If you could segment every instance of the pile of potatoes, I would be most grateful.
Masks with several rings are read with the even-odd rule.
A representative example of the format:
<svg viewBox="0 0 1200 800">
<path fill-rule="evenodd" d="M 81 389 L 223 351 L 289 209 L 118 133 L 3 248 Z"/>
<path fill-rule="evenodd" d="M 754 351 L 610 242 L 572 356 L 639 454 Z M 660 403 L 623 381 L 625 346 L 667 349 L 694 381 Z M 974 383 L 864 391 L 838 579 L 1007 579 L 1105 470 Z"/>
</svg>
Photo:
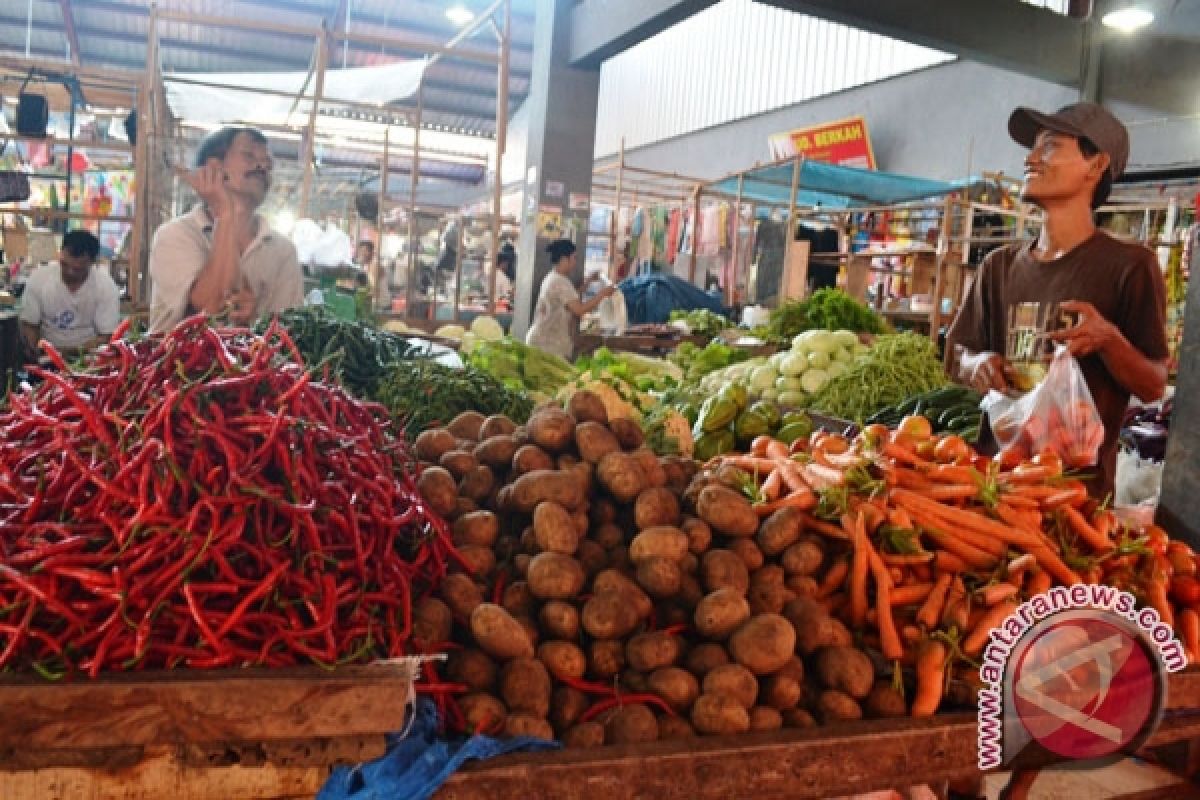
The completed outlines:
<svg viewBox="0 0 1200 800">
<path fill-rule="evenodd" d="M 656 456 L 643 445 L 641 429 L 629 419 L 608 420 L 603 403 L 591 392 L 579 391 L 564 408 L 543 405 L 521 428 L 504 418 L 464 413 L 443 429 L 424 431 L 414 444 L 423 468 L 417 486 L 435 511 L 451 521 L 455 545 L 469 569 L 452 574 L 414 610 L 413 638 L 428 647 L 452 642 L 442 678 L 469 688 L 457 701 L 468 729 L 555 738 L 576 747 L 797 727 L 867 716 L 903 716 L 905 699 L 882 677 L 884 670 L 854 645 L 850 632 L 814 599 L 827 556 L 823 540 L 805 533 L 801 514 L 786 508 L 761 521 L 747 499 L 715 474 L 699 473 L 695 461 Z M 623 695 L 656 694 L 673 713 L 651 703 L 620 704 L 581 723 L 589 706 L 607 699 L 594 688 L 603 685 Z"/>
</svg>

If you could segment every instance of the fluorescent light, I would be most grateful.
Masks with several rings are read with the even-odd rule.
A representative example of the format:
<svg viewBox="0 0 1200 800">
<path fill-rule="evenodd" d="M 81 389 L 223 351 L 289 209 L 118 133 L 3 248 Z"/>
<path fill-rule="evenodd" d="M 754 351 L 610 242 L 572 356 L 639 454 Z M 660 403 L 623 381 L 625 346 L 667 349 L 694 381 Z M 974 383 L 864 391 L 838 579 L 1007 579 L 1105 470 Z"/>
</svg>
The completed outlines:
<svg viewBox="0 0 1200 800">
<path fill-rule="evenodd" d="M 1102 22 L 1105 26 L 1116 29 L 1124 33 L 1132 33 L 1152 23 L 1154 19 L 1153 13 L 1148 10 L 1130 6 L 1112 11 L 1103 16 Z"/>
<path fill-rule="evenodd" d="M 445 13 L 447 18 L 456 25 L 460 27 L 465 26 L 474 19 L 474 13 L 459 3 L 449 8 Z"/>
</svg>

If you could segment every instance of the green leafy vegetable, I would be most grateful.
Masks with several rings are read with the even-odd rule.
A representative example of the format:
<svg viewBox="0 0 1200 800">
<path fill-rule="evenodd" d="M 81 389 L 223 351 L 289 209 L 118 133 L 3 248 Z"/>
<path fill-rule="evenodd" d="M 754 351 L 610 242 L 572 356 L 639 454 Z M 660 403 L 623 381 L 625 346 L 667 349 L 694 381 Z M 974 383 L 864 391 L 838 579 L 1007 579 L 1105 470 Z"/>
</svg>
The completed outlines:
<svg viewBox="0 0 1200 800">
<path fill-rule="evenodd" d="M 690 311 L 678 310 L 672 311 L 669 318 L 670 322 L 681 321 L 686 322 L 692 334 L 709 337 L 715 336 L 725 330 L 736 326 L 728 318 L 706 309 L 699 309 Z"/>
</svg>

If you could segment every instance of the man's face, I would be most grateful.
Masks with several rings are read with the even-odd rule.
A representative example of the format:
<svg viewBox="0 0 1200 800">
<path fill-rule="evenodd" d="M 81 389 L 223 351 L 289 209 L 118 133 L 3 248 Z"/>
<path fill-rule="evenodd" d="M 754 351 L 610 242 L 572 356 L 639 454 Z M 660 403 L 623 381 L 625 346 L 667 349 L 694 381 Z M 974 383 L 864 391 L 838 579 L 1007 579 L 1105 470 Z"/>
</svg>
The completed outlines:
<svg viewBox="0 0 1200 800">
<path fill-rule="evenodd" d="M 1105 166 L 1102 155 L 1087 157 L 1081 151 L 1078 138 L 1066 134 L 1045 130 L 1038 134 L 1036 141 L 1025 160 L 1023 199 L 1041 206 L 1052 200 L 1064 200 L 1084 195 L 1089 202 Z"/>
<path fill-rule="evenodd" d="M 74 255 L 64 248 L 59 255 L 59 260 L 63 282 L 70 288 L 76 288 L 85 282 L 93 265 L 93 259 L 86 255 Z"/>
<path fill-rule="evenodd" d="M 374 249 L 372 246 L 364 244 L 359 244 L 356 258 L 357 264 L 368 264 L 373 260 L 374 254 Z"/>
<path fill-rule="evenodd" d="M 273 161 L 267 145 L 256 141 L 249 135 L 243 132 L 237 134 L 221 164 L 226 174 L 226 184 L 230 191 L 238 193 L 251 201 L 254 207 L 261 205 L 265 198 L 270 186 Z"/>
</svg>

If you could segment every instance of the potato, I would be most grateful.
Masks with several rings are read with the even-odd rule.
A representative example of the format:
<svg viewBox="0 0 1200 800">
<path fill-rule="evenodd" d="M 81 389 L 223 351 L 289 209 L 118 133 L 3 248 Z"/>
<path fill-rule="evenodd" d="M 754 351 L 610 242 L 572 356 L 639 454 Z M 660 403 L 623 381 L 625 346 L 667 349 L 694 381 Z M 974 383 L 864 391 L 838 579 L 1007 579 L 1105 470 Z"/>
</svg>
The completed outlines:
<svg viewBox="0 0 1200 800">
<path fill-rule="evenodd" d="M 758 681 L 750 671 L 741 665 L 731 663 L 715 667 L 707 672 L 702 681 L 702 693 L 707 694 L 722 694 L 733 698 L 747 710 L 754 705 L 759 691 Z"/>
<path fill-rule="evenodd" d="M 803 512 L 798 509 L 790 507 L 785 507 L 771 514 L 761 525 L 758 531 L 756 540 L 763 553 L 768 557 L 778 555 L 800 539 L 803 529 Z"/>
<path fill-rule="evenodd" d="M 584 501 L 584 494 L 578 478 L 573 474 L 550 470 L 536 470 L 520 476 L 511 486 L 512 490 L 511 502 L 514 510 L 523 513 L 532 513 L 541 502 L 552 501 L 570 511 L 577 509 Z"/>
<path fill-rule="evenodd" d="M 702 555 L 710 548 L 712 540 L 712 531 L 709 525 L 699 518 L 690 517 L 685 519 L 680 527 L 689 538 L 689 551 L 698 556 Z"/>
<path fill-rule="evenodd" d="M 785 667 L 795 652 L 796 636 L 794 628 L 786 618 L 778 614 L 761 614 L 752 617 L 735 631 L 729 638 L 728 648 L 733 660 L 744 666 L 756 675 L 767 675 Z"/>
<path fill-rule="evenodd" d="M 568 401 L 567 408 L 568 413 L 580 424 L 592 422 L 604 425 L 608 424 L 608 414 L 603 402 L 597 394 L 585 389 L 581 389 L 572 393 Z"/>
<path fill-rule="evenodd" d="M 774 708 L 766 706 L 755 706 L 749 711 L 750 725 L 750 730 L 757 732 L 780 730 L 783 726 L 783 718 L 781 712 Z"/>
<path fill-rule="evenodd" d="M 457 701 L 464 718 L 467 730 L 502 728 L 507 717 L 507 710 L 501 701 L 492 695 L 480 692 L 475 692 L 460 697 Z"/>
<path fill-rule="evenodd" d="M 602 593 L 609 592 L 620 595 L 624 598 L 626 603 L 632 606 L 638 619 L 643 619 L 650 615 L 654 608 L 653 602 L 645 592 L 630 578 L 614 569 L 608 569 L 596 575 L 592 586 L 594 593 Z"/>
<path fill-rule="evenodd" d="M 751 588 L 757 586 L 772 585 L 783 587 L 785 583 L 786 574 L 782 568 L 775 564 L 766 564 L 751 573 L 750 578 L 750 584 Z"/>
<path fill-rule="evenodd" d="M 603 457 L 611 453 L 620 451 L 620 445 L 615 436 L 606 425 L 598 422 L 581 422 L 576 428 L 574 433 L 576 446 L 580 456 L 585 461 L 597 465 Z"/>
<path fill-rule="evenodd" d="M 477 545 L 465 545 L 457 548 L 461 559 L 469 564 L 473 575 L 482 578 L 490 575 L 495 566 L 495 554 L 491 548 Z"/>
<path fill-rule="evenodd" d="M 666 526 L 661 526 L 643 530 L 634 537 L 629 546 L 630 560 L 635 563 L 653 557 L 666 558 L 678 563 L 688 551 L 688 540 L 686 534 L 677 528 Z"/>
<path fill-rule="evenodd" d="M 502 415 L 493 415 L 487 417 L 480 426 L 479 437 L 483 443 L 496 436 L 511 436 L 518 426 L 510 419 L 506 416 Z"/>
<path fill-rule="evenodd" d="M 532 558 L 532 556 L 526 553 L 519 553 L 513 557 L 513 565 L 517 575 L 523 579 L 527 571 L 528 565 Z"/>
<path fill-rule="evenodd" d="M 461 479 L 480 464 L 471 452 L 463 450 L 452 450 L 443 454 L 439 460 L 438 464 L 449 472 L 456 479 Z"/>
<path fill-rule="evenodd" d="M 639 423 L 634 420 L 625 418 L 609 419 L 609 428 L 614 434 L 624 450 L 631 451 L 641 447 L 644 442 L 644 434 Z"/>
<path fill-rule="evenodd" d="M 701 577 L 704 587 L 710 592 L 726 587 L 744 595 L 747 591 L 749 586 L 749 572 L 744 561 L 736 554 L 728 550 L 716 549 L 706 552 L 701 561 Z"/>
<path fill-rule="evenodd" d="M 413 638 L 426 644 L 438 644 L 449 641 L 453 626 L 453 614 L 450 608 L 442 601 L 433 597 L 426 597 L 418 602 L 413 610 L 413 627 L 412 632 Z"/>
<path fill-rule="evenodd" d="M 514 618 L 526 632 L 532 646 L 536 649 L 539 644 L 541 636 L 541 631 L 533 617 L 527 614 L 514 615 Z"/>
<path fill-rule="evenodd" d="M 582 463 L 578 457 L 572 453 L 564 453 L 557 456 L 555 460 L 555 467 L 560 471 L 567 472 Z"/>
<path fill-rule="evenodd" d="M 595 640 L 589 645 L 588 667 L 589 673 L 598 678 L 610 678 L 620 673 L 625 667 L 625 647 L 624 642 L 617 640 Z"/>
<path fill-rule="evenodd" d="M 813 599 L 819 594 L 820 587 L 816 579 L 809 575 L 797 575 L 789 575 L 785 583 L 785 587 L 794 595 L 793 599 L 801 597 Z"/>
<path fill-rule="evenodd" d="M 414 443 L 415 451 L 418 458 L 424 462 L 436 463 L 443 454 L 455 448 L 456 440 L 455 436 L 445 429 L 439 428 L 424 431 L 418 435 Z"/>
<path fill-rule="evenodd" d="M 550 674 L 559 679 L 579 679 L 583 677 L 586 671 L 587 663 L 586 656 L 578 646 L 570 642 L 558 640 L 554 640 L 541 643 L 537 650 L 537 657 L 546 667 Z"/>
<path fill-rule="evenodd" d="M 499 488 L 496 494 L 495 503 L 496 510 L 503 511 L 510 511 L 514 510 L 513 498 L 514 494 L 513 488 L 510 484 Z"/>
<path fill-rule="evenodd" d="M 908 715 L 908 709 L 903 694 L 899 691 L 890 682 L 882 681 L 875 684 L 865 701 L 865 711 L 873 718 L 900 718 Z"/>
<path fill-rule="evenodd" d="M 589 498 L 595 494 L 595 466 L 587 462 L 580 462 L 568 470 L 576 479 L 579 483 L 585 499 L 583 506 L 575 512 L 577 513 L 585 506 Z"/>
<path fill-rule="evenodd" d="M 784 710 L 796 707 L 805 696 L 805 672 L 803 663 L 798 657 L 792 657 L 785 666 L 761 682 L 759 702 L 780 710 Z"/>
<path fill-rule="evenodd" d="M 862 710 L 856 700 L 845 693 L 835 690 L 826 690 L 818 696 L 814 710 L 823 723 L 828 724 L 838 721 L 849 720 L 857 720 L 862 718 Z"/>
<path fill-rule="evenodd" d="M 546 603 L 539 612 L 538 621 L 541 628 L 551 637 L 564 640 L 574 640 L 579 636 L 580 623 L 579 612 L 574 606 L 562 601 L 553 600 Z"/>
<path fill-rule="evenodd" d="M 647 485 L 647 477 L 636 458 L 626 453 L 617 453 L 605 455 L 597 465 L 597 477 L 601 485 L 620 503 L 629 503 L 634 501 L 638 495 Z"/>
<path fill-rule="evenodd" d="M 598 639 L 617 639 L 625 637 L 638 625 L 639 617 L 626 596 L 612 592 L 597 592 L 584 604 L 581 614 L 582 625 L 587 634 Z"/>
<path fill-rule="evenodd" d="M 571 516 L 572 524 L 578 539 L 586 537 L 590 528 L 590 521 L 585 510 L 580 509 L 574 512 Z"/>
<path fill-rule="evenodd" d="M 592 539 L 601 546 L 607 549 L 624 544 L 624 532 L 618 525 L 610 523 L 602 523 L 592 533 Z"/>
<path fill-rule="evenodd" d="M 717 640 L 724 640 L 751 617 L 749 603 L 743 595 L 734 589 L 723 588 L 706 595 L 696 606 L 693 618 L 696 630 L 705 638 Z"/>
<path fill-rule="evenodd" d="M 646 487 L 658 488 L 665 487 L 667 481 L 667 477 L 657 455 L 648 447 L 639 447 L 630 453 L 638 462 L 647 478 Z"/>
<path fill-rule="evenodd" d="M 798 597 L 787 603 L 782 614 L 791 622 L 796 633 L 797 651 L 805 656 L 811 655 L 819 649 L 828 646 L 848 646 L 852 644 L 853 637 L 843 623 L 829 615 L 823 607 L 810 597 Z"/>
<path fill-rule="evenodd" d="M 672 665 L 679 659 L 682 649 L 681 641 L 671 634 L 661 631 L 637 634 L 630 639 L 626 646 L 626 660 L 630 667 L 641 672 L 648 672 Z"/>
<path fill-rule="evenodd" d="M 536 598 L 532 593 L 527 582 L 523 580 L 511 582 L 506 586 L 503 592 L 501 604 L 505 610 L 514 616 L 530 615 L 536 604 Z"/>
<path fill-rule="evenodd" d="M 681 625 L 689 628 L 691 624 L 691 609 L 680 603 L 672 601 L 659 604 L 656 609 L 657 619 L 660 626 L 666 628 Z"/>
<path fill-rule="evenodd" d="M 578 548 L 579 539 L 572 516 L 567 510 L 550 500 L 539 504 L 533 512 L 533 527 L 537 546 L 543 551 L 553 552 L 568 555 L 574 554 Z"/>
<path fill-rule="evenodd" d="M 543 552 L 533 557 L 528 568 L 526 578 L 533 596 L 543 600 L 574 598 L 582 590 L 586 578 L 583 568 L 575 559 L 557 552 Z"/>
<path fill-rule="evenodd" d="M 809 711 L 799 708 L 793 708 L 782 711 L 782 717 L 786 728 L 806 729 L 817 727 L 817 722 Z"/>
<path fill-rule="evenodd" d="M 483 601 L 482 589 L 468 576 L 461 573 L 457 573 L 446 576 L 442 581 L 439 591 L 441 596 L 454 615 L 465 618 Z"/>
<path fill-rule="evenodd" d="M 729 657 L 721 645 L 714 643 L 703 643 L 693 647 L 688 653 L 685 662 L 687 670 L 702 680 L 711 670 L 729 663 Z"/>
<path fill-rule="evenodd" d="M 684 556 L 679 562 L 680 566 L 684 573 L 693 575 L 698 571 L 700 563 L 699 558 L 693 553 L 689 551 Z"/>
<path fill-rule="evenodd" d="M 675 459 L 660 459 L 660 464 L 662 467 L 666 480 L 665 487 L 671 491 L 676 496 L 680 495 L 686 488 L 688 482 L 688 478 L 684 469 Z"/>
<path fill-rule="evenodd" d="M 489 467 L 482 465 L 478 465 L 464 475 L 459 484 L 459 492 L 461 496 L 468 498 L 478 503 L 483 503 L 492 492 L 495 485 L 495 476 Z"/>
<path fill-rule="evenodd" d="M 458 520 L 462 516 L 479 510 L 479 504 L 469 498 L 460 496 L 457 500 L 454 511 L 446 517 L 447 521 L 453 522 Z"/>
<path fill-rule="evenodd" d="M 698 516 L 712 527 L 715 531 L 731 536 L 747 537 L 756 535 L 759 525 L 758 516 L 748 499 L 737 492 L 723 486 L 711 485 L 701 491 L 696 503 Z"/>
<path fill-rule="evenodd" d="M 512 713 L 506 719 L 503 732 L 504 737 L 530 737 L 552 741 L 555 739 L 553 728 L 546 719 L 534 715 L 522 713 Z"/>
<path fill-rule="evenodd" d="M 704 591 L 700 583 L 694 575 L 686 573 L 682 576 L 680 589 L 675 599 L 686 608 L 694 609 L 704 595 Z"/>
<path fill-rule="evenodd" d="M 738 556 L 745 564 L 749 571 L 759 570 L 764 565 L 765 560 L 761 551 L 752 539 L 743 538 L 730 541 L 727 545 L 727 549 Z"/>
<path fill-rule="evenodd" d="M 606 744 L 636 744 L 657 741 L 659 736 L 657 719 L 651 710 L 644 705 L 632 704 L 619 707 L 608 719 L 605 726 L 606 732 Z"/>
<path fill-rule="evenodd" d="M 603 525 L 614 523 L 617 519 L 618 508 L 609 498 L 595 498 L 591 504 L 589 516 L 593 527 L 599 527 Z"/>
<path fill-rule="evenodd" d="M 795 593 L 788 589 L 783 584 L 761 583 L 756 584 L 752 583 L 747 596 L 749 600 L 751 611 L 754 615 L 763 614 L 779 614 L 788 602 L 795 597 Z"/>
<path fill-rule="evenodd" d="M 511 471 L 513 476 L 518 477 L 527 473 L 542 470 L 553 470 L 555 461 L 543 450 L 534 444 L 527 444 L 516 449 L 511 462 Z"/>
<path fill-rule="evenodd" d="M 457 416 L 446 426 L 447 430 L 457 438 L 478 441 L 480 437 L 480 432 L 485 419 L 484 415 L 474 411 L 464 411 Z"/>
<path fill-rule="evenodd" d="M 580 542 L 575 556 L 587 576 L 594 576 L 610 566 L 610 556 L 601 546 L 591 540 L 585 540 Z"/>
<path fill-rule="evenodd" d="M 632 572 L 632 567 L 629 558 L 628 549 L 624 544 L 607 550 L 607 557 L 608 567 L 619 571 L 625 574 Z"/>
<path fill-rule="evenodd" d="M 605 727 L 600 722 L 591 721 L 575 725 L 566 731 L 562 737 L 562 743 L 565 748 L 590 748 L 603 746 L 605 741 Z"/>
<path fill-rule="evenodd" d="M 460 649 L 449 652 L 446 664 L 446 676 L 450 681 L 466 685 L 471 691 L 484 692 L 491 690 L 495 685 L 497 674 L 497 667 L 490 657 L 481 651 L 471 648 Z"/>
<path fill-rule="evenodd" d="M 511 433 L 517 443 L 519 448 L 530 443 L 528 431 L 525 425 L 518 425 Z"/>
<path fill-rule="evenodd" d="M 871 661 L 866 654 L 856 648 L 848 646 L 823 647 L 815 653 L 814 673 L 818 680 L 827 688 L 841 691 L 857 700 L 865 699 L 870 693 L 875 681 L 875 671 Z"/>
<path fill-rule="evenodd" d="M 499 521 L 496 515 L 490 511 L 473 511 L 458 518 L 452 526 L 452 537 L 455 545 L 477 545 L 491 548 L 496 542 L 499 534 Z"/>
<path fill-rule="evenodd" d="M 658 718 L 660 741 L 695 738 L 697 732 L 688 721 L 682 717 L 675 717 L 663 715 Z"/>
<path fill-rule="evenodd" d="M 677 526 L 680 521 L 680 506 L 676 495 L 668 489 L 659 487 L 652 487 L 644 490 L 637 497 L 634 509 L 636 528 L 640 530 L 662 526 Z"/>
<path fill-rule="evenodd" d="M 581 691 L 572 687 L 562 686 L 554 689 L 551 699 L 549 720 L 557 732 L 563 733 L 577 723 L 579 718 L 589 706 L 591 702 L 587 695 Z"/>
<path fill-rule="evenodd" d="M 659 696 L 677 711 L 685 712 L 700 694 L 699 683 L 691 673 L 678 667 L 665 667 L 654 671 L 647 677 L 647 686 L 649 690 Z"/>
<path fill-rule="evenodd" d="M 780 559 L 780 564 L 789 575 L 812 576 L 819 570 L 824 560 L 824 550 L 816 540 L 809 539 L 796 542 L 785 549 Z"/>
<path fill-rule="evenodd" d="M 682 497 L 685 507 L 689 509 L 695 509 L 698 503 L 699 497 L 704 488 L 713 485 L 723 486 L 710 471 L 706 470 L 697 475 L 689 484 Z"/>
<path fill-rule="evenodd" d="M 573 443 L 576 421 L 571 415 L 559 408 L 554 407 L 536 411 L 525 424 L 531 442 L 551 454 L 563 453 Z"/>
<path fill-rule="evenodd" d="M 422 472 L 417 482 L 418 491 L 435 513 L 441 516 L 449 516 L 455 509 L 458 497 L 458 488 L 454 477 L 445 469 L 441 467 L 430 467 Z"/>
<path fill-rule="evenodd" d="M 523 626 L 502 607 L 489 603 L 481 603 L 471 614 L 469 627 L 476 642 L 489 655 L 504 661 L 516 658 L 532 658 L 534 653 L 532 641 Z"/>
<path fill-rule="evenodd" d="M 519 657 L 508 661 L 501 669 L 499 677 L 500 696 L 511 712 L 522 712 L 545 718 L 549 712 L 551 691 L 551 677 L 542 661 L 532 658 Z"/>
<path fill-rule="evenodd" d="M 498 469 L 508 469 L 518 448 L 511 435 L 497 435 L 484 440 L 473 449 L 472 454 L 481 464 Z"/>
<path fill-rule="evenodd" d="M 641 561 L 637 565 L 636 579 L 640 586 L 652 597 L 662 599 L 671 597 L 678 593 L 681 587 L 683 573 L 678 563 L 670 559 L 659 556 L 654 556 Z"/>
<path fill-rule="evenodd" d="M 503 536 L 498 538 L 493 548 L 499 563 L 511 561 L 514 556 L 517 555 L 519 542 L 517 538 L 513 536 Z"/>
<path fill-rule="evenodd" d="M 750 720 L 747 708 L 731 696 L 724 694 L 712 694 L 707 692 L 699 697 L 693 705 L 691 712 L 691 721 L 696 731 L 702 734 L 715 735 L 744 733 L 750 731 Z"/>
</svg>

